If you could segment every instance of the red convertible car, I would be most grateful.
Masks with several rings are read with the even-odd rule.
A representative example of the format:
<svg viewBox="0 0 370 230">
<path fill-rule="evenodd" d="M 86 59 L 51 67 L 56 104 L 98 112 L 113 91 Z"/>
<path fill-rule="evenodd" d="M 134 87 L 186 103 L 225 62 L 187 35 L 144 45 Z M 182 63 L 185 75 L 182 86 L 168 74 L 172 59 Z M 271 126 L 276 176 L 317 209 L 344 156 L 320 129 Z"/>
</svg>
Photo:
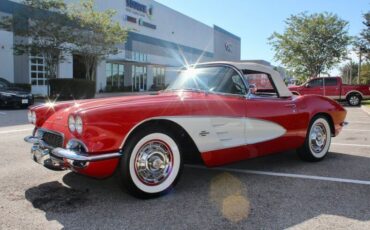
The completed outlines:
<svg viewBox="0 0 370 230">
<path fill-rule="evenodd" d="M 200 159 L 208 166 L 217 166 L 233 162 L 280 152 L 296 149 L 301 158 L 308 161 L 320 161 L 327 155 L 332 137 L 337 136 L 345 124 L 346 110 L 336 102 L 326 97 L 313 95 L 303 96 L 292 95 L 277 72 L 266 66 L 244 62 L 215 62 L 200 64 L 183 69 L 176 80 L 165 90 L 153 95 L 132 96 L 53 103 L 31 107 L 28 115 L 29 121 L 35 125 L 32 136 L 25 137 L 25 141 L 33 144 L 31 153 L 34 160 L 50 169 L 59 170 L 69 169 L 75 172 L 97 178 L 105 178 L 116 173 L 127 190 L 136 197 L 154 197 L 168 192 L 177 182 L 180 176 L 184 162 L 188 160 Z"/>
</svg>

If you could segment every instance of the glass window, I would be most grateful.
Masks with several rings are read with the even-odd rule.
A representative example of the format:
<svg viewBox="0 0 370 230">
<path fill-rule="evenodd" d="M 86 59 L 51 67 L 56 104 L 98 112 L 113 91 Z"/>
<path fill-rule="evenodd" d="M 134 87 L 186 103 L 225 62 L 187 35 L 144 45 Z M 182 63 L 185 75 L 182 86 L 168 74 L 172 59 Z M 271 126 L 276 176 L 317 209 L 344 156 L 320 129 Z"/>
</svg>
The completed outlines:
<svg viewBox="0 0 370 230">
<path fill-rule="evenodd" d="M 165 88 L 165 68 L 163 67 L 153 67 L 153 84 L 152 89 L 155 90 L 160 90 Z"/>
<path fill-rule="evenodd" d="M 335 78 L 325 78 L 324 83 L 326 86 L 337 86 L 337 79 Z"/>
<path fill-rule="evenodd" d="M 106 63 L 106 84 L 108 89 L 114 90 L 118 90 L 123 88 L 124 86 L 124 66 L 123 64 L 111 63 Z"/>
<path fill-rule="evenodd" d="M 319 79 L 314 79 L 309 82 L 308 85 L 310 87 L 321 87 L 323 84 L 323 79 L 321 78 L 317 78 Z"/>
<path fill-rule="evenodd" d="M 274 88 L 270 81 L 269 77 L 267 74 L 263 73 L 256 73 L 252 74 L 246 74 L 244 75 L 247 83 L 249 85 L 253 84 L 259 89 L 270 90 L 274 90 Z"/>
<path fill-rule="evenodd" d="M 186 89 L 189 90 L 202 90 L 211 92 L 215 92 L 231 94 L 237 94 L 242 95 L 246 94 L 246 89 L 240 78 L 239 74 L 234 70 L 228 67 L 198 67 L 184 70 L 180 72 L 179 77 L 167 88 L 170 90 Z"/>
<path fill-rule="evenodd" d="M 4 83 L 0 81 L 0 89 L 4 89 L 7 88 L 7 85 Z"/>
<path fill-rule="evenodd" d="M 143 91 L 147 90 L 147 67 L 143 66 L 133 65 L 132 68 L 132 82 L 133 82 L 132 86 L 132 90 L 135 91 Z"/>
<path fill-rule="evenodd" d="M 45 61 L 43 56 L 33 54 L 33 55 L 30 56 L 30 75 L 32 80 L 31 83 L 33 85 L 46 85 L 47 83 L 48 72 L 47 70 Z"/>
<path fill-rule="evenodd" d="M 265 73 L 260 72 L 256 73 L 255 72 L 251 73 L 246 72 L 245 74 L 244 72 L 244 78 L 248 86 L 254 85 L 255 87 L 249 92 L 252 94 L 260 96 L 271 96 L 275 97 L 278 95 L 276 90 L 269 75 Z"/>
</svg>

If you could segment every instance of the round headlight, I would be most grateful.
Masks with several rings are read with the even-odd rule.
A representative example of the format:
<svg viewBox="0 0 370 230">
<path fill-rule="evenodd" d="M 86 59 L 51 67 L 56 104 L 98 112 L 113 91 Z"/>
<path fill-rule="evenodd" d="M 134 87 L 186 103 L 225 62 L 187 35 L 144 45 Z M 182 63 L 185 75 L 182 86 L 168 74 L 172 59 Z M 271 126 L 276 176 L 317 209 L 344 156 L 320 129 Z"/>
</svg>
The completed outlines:
<svg viewBox="0 0 370 230">
<path fill-rule="evenodd" d="M 27 115 L 28 119 L 29 122 L 32 123 L 32 119 L 33 121 L 32 116 L 32 111 L 29 110 Z"/>
<path fill-rule="evenodd" d="M 36 124 L 37 119 L 35 111 L 33 111 L 32 114 L 31 118 L 32 117 L 31 121 L 32 120 L 31 122 L 34 124 Z"/>
<path fill-rule="evenodd" d="M 76 124 L 75 120 L 73 116 L 69 116 L 68 121 L 69 130 L 72 132 L 74 132 L 76 129 Z"/>
<path fill-rule="evenodd" d="M 75 126 L 77 133 L 82 134 L 83 130 L 83 123 L 81 117 L 77 116 L 75 122 Z"/>
</svg>

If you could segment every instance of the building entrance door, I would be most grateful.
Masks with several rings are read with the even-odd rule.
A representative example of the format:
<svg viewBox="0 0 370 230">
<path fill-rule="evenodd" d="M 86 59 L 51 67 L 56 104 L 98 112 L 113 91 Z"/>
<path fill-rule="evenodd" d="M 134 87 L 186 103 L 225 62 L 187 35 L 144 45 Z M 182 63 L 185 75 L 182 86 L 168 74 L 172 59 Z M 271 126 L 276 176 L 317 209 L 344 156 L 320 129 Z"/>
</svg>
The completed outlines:
<svg viewBox="0 0 370 230">
<path fill-rule="evenodd" d="M 147 89 L 147 68 L 146 66 L 134 65 L 132 67 L 132 78 L 133 86 L 132 84 L 133 90 L 134 91 L 146 91 Z"/>
</svg>

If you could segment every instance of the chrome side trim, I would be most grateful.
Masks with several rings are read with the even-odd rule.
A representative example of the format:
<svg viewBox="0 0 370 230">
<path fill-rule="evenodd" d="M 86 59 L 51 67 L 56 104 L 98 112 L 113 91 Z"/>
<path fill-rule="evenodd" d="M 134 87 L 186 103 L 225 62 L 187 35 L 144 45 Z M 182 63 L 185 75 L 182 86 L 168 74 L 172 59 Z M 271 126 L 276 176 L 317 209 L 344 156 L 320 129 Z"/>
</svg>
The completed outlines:
<svg viewBox="0 0 370 230">
<path fill-rule="evenodd" d="M 121 157 L 123 155 L 119 152 L 102 154 L 98 155 L 90 155 L 78 153 L 76 151 L 60 148 L 56 148 L 52 150 L 52 154 L 58 157 L 65 158 L 71 160 L 87 162 L 92 162 L 97 161 L 104 160 Z"/>
</svg>

